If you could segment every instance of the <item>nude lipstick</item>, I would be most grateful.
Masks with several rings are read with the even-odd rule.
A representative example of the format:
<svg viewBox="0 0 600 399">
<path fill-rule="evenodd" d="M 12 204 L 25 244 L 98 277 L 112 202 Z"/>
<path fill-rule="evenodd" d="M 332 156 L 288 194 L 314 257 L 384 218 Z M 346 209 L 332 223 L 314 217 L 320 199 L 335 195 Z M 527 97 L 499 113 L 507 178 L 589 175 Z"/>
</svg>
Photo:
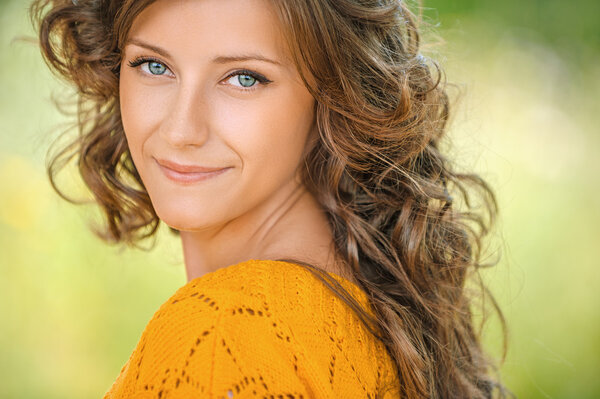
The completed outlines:
<svg viewBox="0 0 600 399">
<path fill-rule="evenodd" d="M 155 159 L 158 165 L 166 177 L 177 183 L 190 184 L 210 179 L 219 175 L 230 169 L 229 167 L 221 168 L 216 168 L 193 165 L 186 165 L 162 159 Z"/>
</svg>

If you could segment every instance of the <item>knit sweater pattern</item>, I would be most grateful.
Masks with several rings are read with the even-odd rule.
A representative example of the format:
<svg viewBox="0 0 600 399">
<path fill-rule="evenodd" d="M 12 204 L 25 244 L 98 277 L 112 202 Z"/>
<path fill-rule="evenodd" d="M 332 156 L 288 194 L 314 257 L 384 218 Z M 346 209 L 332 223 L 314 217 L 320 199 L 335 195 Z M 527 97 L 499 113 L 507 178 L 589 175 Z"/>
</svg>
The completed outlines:
<svg viewBox="0 0 600 399">
<path fill-rule="evenodd" d="M 399 384 L 396 367 L 381 341 L 372 335 L 353 310 L 305 267 L 288 262 L 265 260 L 251 260 L 219 269 L 192 280 L 177 290 L 156 312 L 146 326 L 137 345 L 103 399 L 275 398 L 399 398 Z M 367 294 L 355 284 L 333 273 L 327 273 L 340 283 L 369 314 L 373 315 Z M 385 386 L 392 387 L 384 393 Z"/>
</svg>

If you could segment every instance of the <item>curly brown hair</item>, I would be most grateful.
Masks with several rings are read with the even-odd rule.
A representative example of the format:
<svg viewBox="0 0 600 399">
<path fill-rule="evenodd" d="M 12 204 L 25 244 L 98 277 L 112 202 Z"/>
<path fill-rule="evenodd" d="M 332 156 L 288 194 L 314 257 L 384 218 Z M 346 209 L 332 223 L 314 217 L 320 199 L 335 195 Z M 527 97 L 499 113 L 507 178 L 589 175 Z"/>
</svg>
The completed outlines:
<svg viewBox="0 0 600 399">
<path fill-rule="evenodd" d="M 501 322 L 506 355 L 506 324 L 500 309 L 481 279 L 483 241 L 492 229 L 498 210 L 493 189 L 475 173 L 460 173 L 440 149 L 449 115 L 449 101 L 440 67 L 419 53 L 418 20 L 400 0 L 297 0 L 272 2 L 286 34 L 296 67 L 316 103 L 316 119 L 320 140 L 304 160 L 303 181 L 329 216 L 338 253 L 353 271 L 356 279 L 369 296 L 377 318 L 372 319 L 334 279 L 308 263 L 291 260 L 306 267 L 355 310 L 377 338 L 383 342 L 397 365 L 402 398 L 492 398 L 510 394 L 495 375 L 497 365 L 482 349 L 480 333 L 475 331 L 472 308 L 476 299 L 489 298 Z M 129 153 L 119 111 L 119 71 L 123 46 L 134 17 L 155 0 L 34 0 L 29 13 L 38 31 L 43 56 L 50 67 L 78 89 L 78 136 L 51 157 L 47 169 L 52 186 L 65 199 L 76 203 L 57 188 L 56 174 L 75 158 L 83 180 L 106 217 L 106 230 L 97 233 L 108 242 L 133 245 L 155 234 L 160 223 Z M 476 282 L 479 289 L 469 289 L 468 282 Z"/>
</svg>

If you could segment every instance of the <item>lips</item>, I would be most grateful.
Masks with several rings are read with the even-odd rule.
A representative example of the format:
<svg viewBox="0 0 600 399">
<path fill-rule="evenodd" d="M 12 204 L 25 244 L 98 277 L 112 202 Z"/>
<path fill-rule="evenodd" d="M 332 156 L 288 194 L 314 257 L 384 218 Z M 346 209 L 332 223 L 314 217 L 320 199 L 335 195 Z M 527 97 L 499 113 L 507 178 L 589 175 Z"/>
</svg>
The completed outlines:
<svg viewBox="0 0 600 399">
<path fill-rule="evenodd" d="M 214 168 L 201 166 L 191 165 L 185 165 L 166 160 L 158 160 L 157 158 L 157 162 L 162 166 L 179 173 L 204 173 L 215 172 L 226 168 Z"/>
<path fill-rule="evenodd" d="M 166 177 L 175 182 L 185 184 L 194 183 L 212 178 L 221 174 L 231 168 L 230 167 L 220 168 L 209 167 L 194 165 L 185 165 L 166 160 L 155 160 Z"/>
</svg>

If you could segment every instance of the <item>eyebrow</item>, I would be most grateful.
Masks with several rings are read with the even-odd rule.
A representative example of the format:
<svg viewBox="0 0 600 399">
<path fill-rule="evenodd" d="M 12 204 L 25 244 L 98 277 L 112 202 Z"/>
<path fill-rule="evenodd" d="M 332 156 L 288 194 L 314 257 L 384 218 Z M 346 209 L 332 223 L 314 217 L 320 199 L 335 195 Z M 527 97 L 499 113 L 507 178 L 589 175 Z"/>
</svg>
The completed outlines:
<svg viewBox="0 0 600 399">
<path fill-rule="evenodd" d="M 259 54 L 241 54 L 243 55 L 231 56 L 219 56 L 212 59 L 212 62 L 218 64 L 226 64 L 226 63 L 243 61 L 254 60 L 266 62 L 274 64 L 279 66 L 283 66 L 280 62 L 263 56 Z M 172 58 L 170 54 L 165 50 L 160 47 L 147 43 L 135 38 L 131 38 L 126 41 L 125 46 L 128 44 L 133 44 L 137 46 L 145 48 L 155 52 L 160 55 L 167 58 Z"/>
<path fill-rule="evenodd" d="M 265 57 L 258 54 L 244 54 L 246 55 L 232 56 L 221 56 L 213 58 L 212 62 L 214 63 L 223 64 L 236 61 L 256 60 L 271 63 L 279 66 L 283 66 L 280 62 Z"/>
</svg>

